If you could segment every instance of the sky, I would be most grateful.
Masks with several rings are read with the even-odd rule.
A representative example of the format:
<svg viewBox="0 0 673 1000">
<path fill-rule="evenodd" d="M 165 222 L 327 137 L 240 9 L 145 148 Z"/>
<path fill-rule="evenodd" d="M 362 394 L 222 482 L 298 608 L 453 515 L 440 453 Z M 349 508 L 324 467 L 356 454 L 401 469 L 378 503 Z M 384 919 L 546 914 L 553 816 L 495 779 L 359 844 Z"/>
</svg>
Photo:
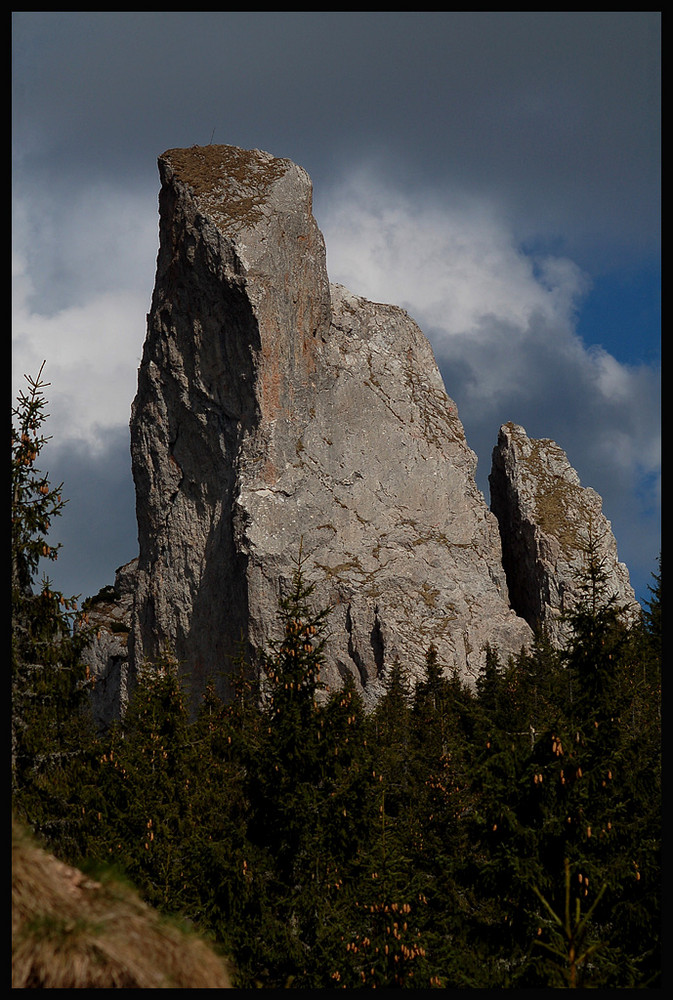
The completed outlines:
<svg viewBox="0 0 673 1000">
<path fill-rule="evenodd" d="M 329 278 L 363 297 L 405 307 L 427 336 L 478 461 L 477 482 L 487 501 L 491 455 L 501 424 L 514 420 L 533 438 L 550 438 L 563 448 L 584 485 L 599 491 L 639 600 L 648 601 L 660 551 L 661 473 L 660 12 L 39 12 L 12 13 L 12 398 L 45 361 L 50 440 L 40 464 L 69 501 L 50 538 L 63 545 L 58 560 L 43 567 L 59 590 L 85 597 L 114 581 L 115 570 L 138 553 L 128 425 L 151 299 L 158 244 L 158 156 L 168 148 L 219 143 L 264 150 L 303 165 L 313 180 L 315 217 L 326 241 Z"/>
</svg>

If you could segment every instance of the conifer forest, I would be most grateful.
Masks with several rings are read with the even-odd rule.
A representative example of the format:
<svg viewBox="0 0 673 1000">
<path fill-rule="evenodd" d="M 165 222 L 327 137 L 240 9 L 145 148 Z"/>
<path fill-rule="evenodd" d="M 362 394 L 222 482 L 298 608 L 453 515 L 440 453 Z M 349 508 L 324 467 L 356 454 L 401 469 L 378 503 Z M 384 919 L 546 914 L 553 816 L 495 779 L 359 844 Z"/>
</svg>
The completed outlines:
<svg viewBox="0 0 673 1000">
<path fill-rule="evenodd" d="M 39 561 L 58 556 L 45 539 L 65 497 L 39 469 L 44 446 L 45 385 L 38 376 L 19 397 L 12 415 L 12 814 L 58 857 L 91 873 L 111 868 L 130 881 L 154 908 L 190 921 L 229 961 L 238 988 L 656 988 L 662 985 L 661 910 L 661 572 L 657 566 L 641 623 L 627 628 L 607 590 L 599 561 L 587 550 L 582 602 L 570 613 L 571 638 L 560 651 L 539 635 L 533 648 L 503 662 L 493 648 L 473 690 L 445 670 L 432 645 L 426 651 L 425 678 L 412 684 L 402 662 L 395 663 L 376 708 L 367 713 L 352 680 L 329 692 L 320 684 L 326 610 L 315 606 L 299 552 L 294 578 L 278 607 L 281 637 L 254 672 L 245 661 L 226 666 L 234 694 L 225 703 L 209 685 L 195 711 L 183 668 L 168 655 L 142 670 L 123 719 L 105 731 L 96 730 L 87 711 L 90 682 L 80 654 L 87 641 L 86 608 L 37 577 Z"/>
</svg>

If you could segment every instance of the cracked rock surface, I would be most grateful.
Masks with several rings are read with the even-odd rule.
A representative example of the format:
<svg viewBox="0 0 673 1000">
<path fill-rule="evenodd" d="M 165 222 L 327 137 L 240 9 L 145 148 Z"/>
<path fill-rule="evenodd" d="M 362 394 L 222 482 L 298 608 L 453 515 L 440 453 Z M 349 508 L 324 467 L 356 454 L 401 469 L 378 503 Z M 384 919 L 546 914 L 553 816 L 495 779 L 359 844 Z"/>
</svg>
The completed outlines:
<svg viewBox="0 0 673 1000">
<path fill-rule="evenodd" d="M 315 584 L 315 605 L 331 607 L 323 681 L 334 687 L 350 672 L 370 705 L 378 698 L 385 671 L 397 657 L 413 677 L 422 675 L 427 646 L 434 642 L 442 664 L 468 681 L 475 679 L 488 641 L 506 657 L 531 641 L 531 627 L 510 609 L 497 522 L 475 484 L 476 457 L 467 444 L 454 402 L 448 397 L 428 341 L 411 318 L 398 307 L 369 302 L 328 281 L 323 238 L 312 215 L 310 179 L 300 167 L 262 152 L 210 145 L 169 151 L 160 158 L 160 242 L 155 286 L 130 424 L 140 549 L 130 650 L 134 666 L 170 647 L 199 690 L 207 676 L 219 674 L 224 695 L 234 659 L 243 651 L 253 662 L 278 628 L 278 598 L 291 579 L 301 549 L 306 579 Z"/>
</svg>

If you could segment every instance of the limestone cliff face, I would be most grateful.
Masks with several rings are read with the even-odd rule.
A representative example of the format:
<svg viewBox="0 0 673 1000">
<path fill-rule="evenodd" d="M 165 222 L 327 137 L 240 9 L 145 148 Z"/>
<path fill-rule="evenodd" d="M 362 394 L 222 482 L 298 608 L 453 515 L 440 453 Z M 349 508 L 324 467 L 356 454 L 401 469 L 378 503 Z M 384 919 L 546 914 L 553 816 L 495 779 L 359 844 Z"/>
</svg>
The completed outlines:
<svg viewBox="0 0 673 1000">
<path fill-rule="evenodd" d="M 618 559 L 616 543 L 610 523 L 603 514 L 601 497 L 592 489 L 582 487 L 577 473 L 560 447 L 552 441 L 530 439 L 522 427 L 509 422 L 500 428 L 497 446 L 494 450 L 490 477 L 491 507 L 499 522 L 503 548 L 503 564 L 506 571 L 512 605 L 533 628 L 544 627 L 554 645 L 561 646 L 568 635 L 568 627 L 562 620 L 563 613 L 573 609 L 580 594 L 579 583 L 586 568 L 587 548 L 592 542 L 606 578 L 606 590 L 623 609 L 627 621 L 633 621 L 642 613 L 630 584 L 628 570 Z"/>
<path fill-rule="evenodd" d="M 160 245 L 155 288 L 131 421 L 131 444 L 140 548 L 132 651 L 134 665 L 168 647 L 189 666 L 198 687 L 207 674 L 230 667 L 230 658 L 247 644 L 249 615 L 247 561 L 234 535 L 233 514 L 241 480 L 255 474 L 272 483 L 284 461 L 282 436 L 273 432 L 295 411 L 306 413 L 305 384 L 315 364 L 315 348 L 330 326 L 330 302 L 323 241 L 311 214 L 311 185 L 302 169 L 262 153 L 212 146 L 199 149 L 169 151 L 160 158 Z"/>
<path fill-rule="evenodd" d="M 324 680 L 334 686 L 351 672 L 371 704 L 377 698 L 385 669 L 397 658 L 417 675 L 432 641 L 446 667 L 455 666 L 466 680 L 477 675 L 487 641 L 507 654 L 530 642 L 531 628 L 509 608 L 497 523 L 474 482 L 476 458 L 468 446 L 455 406 L 446 393 L 428 341 L 403 309 L 368 302 L 327 281 L 324 242 L 311 212 L 311 182 L 301 167 L 261 152 L 222 146 L 170 150 L 160 158 L 160 245 L 155 286 L 130 428 L 140 547 L 131 646 L 132 664 L 156 657 L 168 645 L 200 687 L 207 675 L 228 670 L 241 647 L 253 660 L 276 632 L 278 598 L 290 579 L 301 547 L 307 579 L 316 584 L 315 603 L 331 608 Z"/>
</svg>

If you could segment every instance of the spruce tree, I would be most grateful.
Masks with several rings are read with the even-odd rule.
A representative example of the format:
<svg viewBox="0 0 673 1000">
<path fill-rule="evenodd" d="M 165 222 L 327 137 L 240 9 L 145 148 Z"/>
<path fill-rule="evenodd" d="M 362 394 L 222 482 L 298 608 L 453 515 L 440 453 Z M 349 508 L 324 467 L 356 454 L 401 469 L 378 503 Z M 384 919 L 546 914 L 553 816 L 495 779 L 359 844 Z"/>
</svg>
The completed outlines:
<svg viewBox="0 0 673 1000">
<path fill-rule="evenodd" d="M 306 974 L 309 953 L 317 934 L 316 927 L 321 906 L 326 867 L 321 848 L 321 804 L 324 788 L 322 769 L 321 726 L 322 708 L 317 699 L 323 687 L 320 677 L 324 646 L 326 609 L 315 611 L 312 605 L 313 587 L 305 582 L 303 557 L 301 551 L 288 589 L 279 602 L 280 638 L 272 642 L 262 661 L 261 693 L 262 701 L 259 752 L 250 763 L 247 786 L 250 803 L 249 838 L 255 850 L 259 869 L 251 874 L 259 890 L 256 936 L 264 942 L 265 986 L 282 986 Z"/>
<path fill-rule="evenodd" d="M 38 464 L 49 438 L 42 431 L 47 417 L 43 364 L 36 378 L 25 375 L 29 390 L 20 392 L 12 412 L 11 591 L 12 658 L 12 707 L 11 728 L 12 784 L 15 810 L 21 819 L 49 840 L 51 846 L 70 857 L 79 852 L 83 812 L 91 779 L 89 769 L 93 732 L 87 710 L 88 675 L 80 655 L 87 638 L 75 597 L 65 598 L 44 575 L 36 593 L 34 588 L 41 559 L 56 560 L 60 545 L 53 545 L 47 538 L 54 518 L 63 512 L 62 483 L 54 488 Z"/>
<path fill-rule="evenodd" d="M 353 675 L 348 675 L 341 688 L 331 693 L 322 713 L 320 734 L 322 787 L 320 824 L 325 852 L 330 861 L 335 880 L 343 879 L 344 874 L 360 864 L 368 846 L 370 829 L 369 794 L 371 771 L 371 753 L 367 740 L 367 726 L 363 701 L 355 686 Z"/>
<path fill-rule="evenodd" d="M 524 772 L 517 813 L 534 836 L 531 844 L 538 860 L 535 891 L 543 895 L 556 914 L 564 911 L 564 867 L 569 871 L 579 905 L 590 912 L 592 926 L 585 920 L 584 931 L 603 943 L 585 966 L 574 969 L 578 984 L 629 987 L 656 984 L 660 954 L 659 916 L 660 840 L 660 739 L 656 667 L 651 670 L 640 624 L 627 628 L 607 587 L 607 579 L 597 553 L 596 538 L 589 534 L 585 571 L 580 580 L 582 600 L 568 617 L 573 631 L 562 659 L 571 682 L 572 699 L 564 699 L 552 723 L 540 734 Z"/>
<path fill-rule="evenodd" d="M 617 702 L 620 696 L 618 664 L 622 647 L 626 640 L 628 633 L 614 595 L 608 591 L 608 578 L 603 558 L 600 554 L 599 540 L 593 527 L 589 525 L 585 551 L 585 564 L 578 581 L 580 596 L 576 606 L 565 616 L 572 630 L 565 657 L 572 684 L 572 711 L 579 717 L 590 715 L 604 719 L 618 715 Z"/>
<path fill-rule="evenodd" d="M 184 850 L 190 839 L 189 814 L 191 736 L 186 695 L 174 659 L 168 653 L 154 664 L 143 664 L 122 724 L 113 728 L 101 757 L 100 804 L 102 834 L 98 849 L 99 859 L 113 862 L 122 868 L 152 905 L 174 912 L 181 908 L 189 888 L 185 873 Z M 104 842 L 111 848 L 105 858 Z"/>
<path fill-rule="evenodd" d="M 319 747 L 320 729 L 317 696 L 324 686 L 320 680 L 320 671 L 323 660 L 325 610 L 315 612 L 310 603 L 314 587 L 305 583 L 301 552 L 289 590 L 280 600 L 279 613 L 282 638 L 271 643 L 270 651 L 264 655 L 262 689 L 264 729 L 262 750 L 257 777 L 263 797 L 261 803 L 267 815 L 259 817 L 266 836 L 271 838 L 276 856 L 285 875 L 289 878 L 306 839 L 314 828 L 317 813 L 316 792 L 319 781 Z"/>
<path fill-rule="evenodd" d="M 247 778 L 258 738 L 255 705 L 247 700 L 247 691 L 236 681 L 236 687 L 241 699 L 224 705 L 211 682 L 205 688 L 196 717 L 190 725 L 187 759 L 186 823 L 182 855 L 185 873 L 183 897 L 183 906 L 187 915 L 209 933 L 246 967 L 254 952 L 259 898 L 256 878 L 263 869 L 255 849 L 247 838 L 250 806 L 247 790 Z"/>
</svg>

